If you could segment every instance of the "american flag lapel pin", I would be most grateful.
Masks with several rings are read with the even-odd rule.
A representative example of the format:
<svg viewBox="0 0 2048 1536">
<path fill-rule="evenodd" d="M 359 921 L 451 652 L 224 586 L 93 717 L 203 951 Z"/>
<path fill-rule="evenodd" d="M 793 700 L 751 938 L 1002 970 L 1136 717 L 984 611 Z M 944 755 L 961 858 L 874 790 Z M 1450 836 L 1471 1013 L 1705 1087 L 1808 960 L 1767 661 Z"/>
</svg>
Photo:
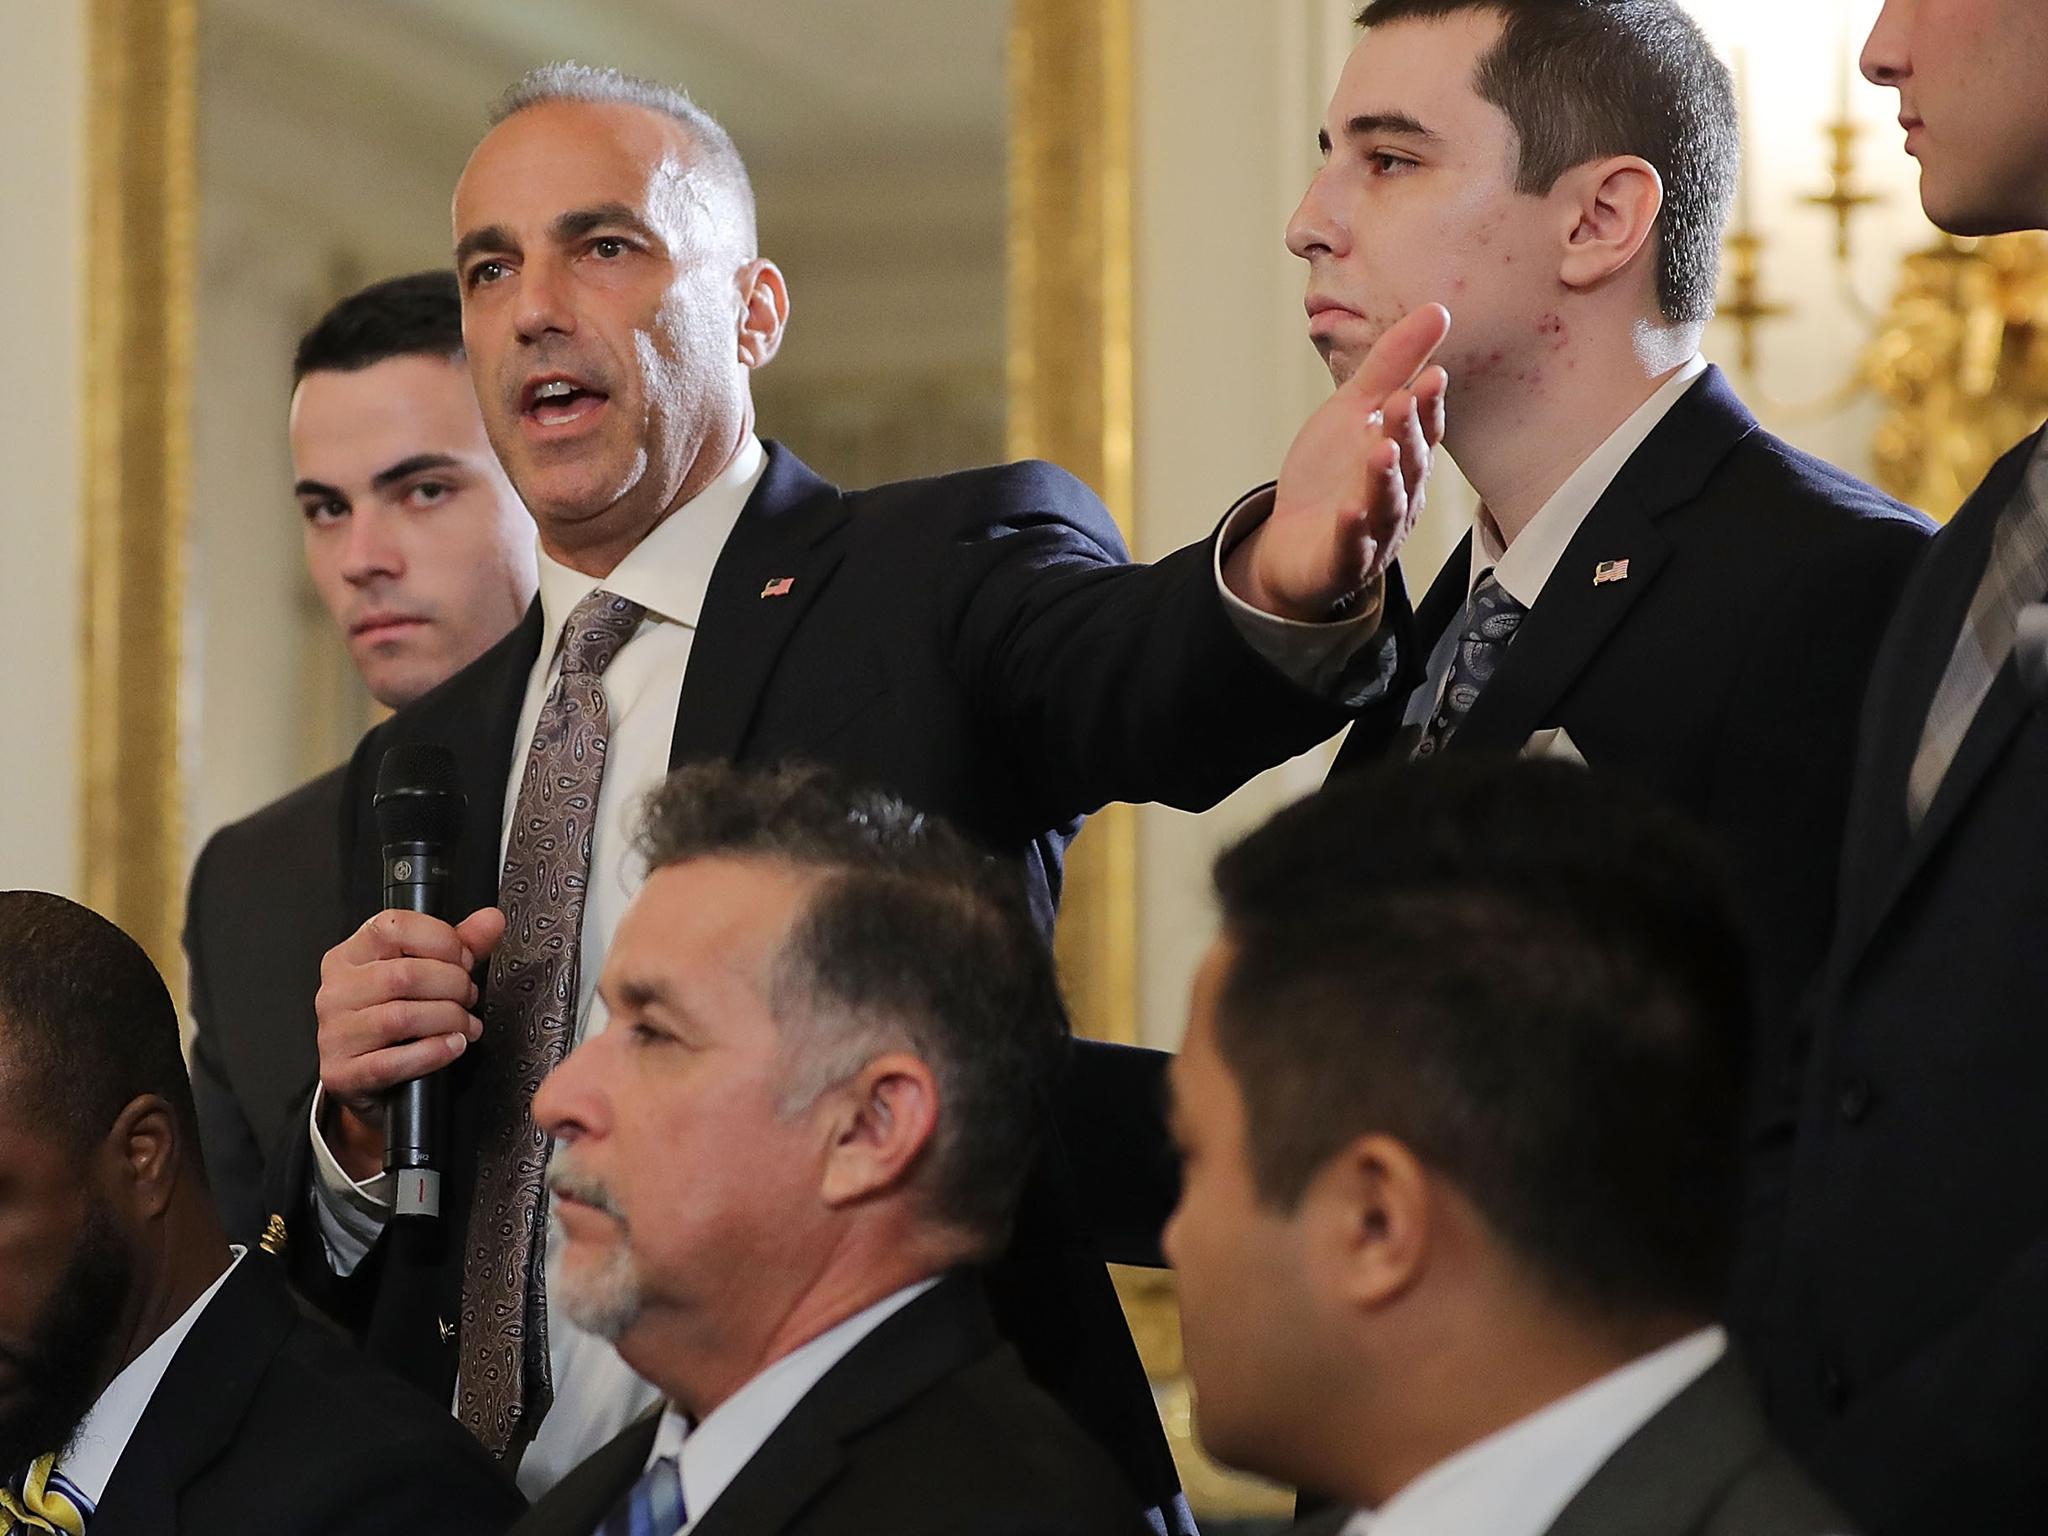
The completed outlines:
<svg viewBox="0 0 2048 1536">
<path fill-rule="evenodd" d="M 1601 561 L 1596 567 L 1592 583 L 1597 586 L 1605 584 L 1624 581 L 1628 578 L 1630 563 L 1628 559 Z"/>
<path fill-rule="evenodd" d="M 787 595 L 793 590 L 794 577 L 782 577 L 766 582 L 760 595 L 762 599 L 779 597 Z"/>
</svg>

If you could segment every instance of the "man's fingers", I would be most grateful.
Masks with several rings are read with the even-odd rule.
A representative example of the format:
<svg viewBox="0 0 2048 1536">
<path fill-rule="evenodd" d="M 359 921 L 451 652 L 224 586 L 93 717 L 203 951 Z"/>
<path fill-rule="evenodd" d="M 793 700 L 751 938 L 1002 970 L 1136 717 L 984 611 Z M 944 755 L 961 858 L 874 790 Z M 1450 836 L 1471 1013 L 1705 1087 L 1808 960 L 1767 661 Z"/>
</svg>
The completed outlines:
<svg viewBox="0 0 2048 1536">
<path fill-rule="evenodd" d="M 458 1033 L 473 1038 L 480 1034 L 482 1024 L 460 1003 L 443 1000 L 423 1001 L 399 1000 L 359 1009 L 337 1019 L 322 1043 L 323 1060 L 333 1062 L 365 1056 L 387 1048 L 440 1035 Z"/>
<path fill-rule="evenodd" d="M 411 1042 L 338 1063 L 321 1075 L 326 1091 L 347 1103 L 362 1103 L 384 1094 L 400 1084 L 421 1078 L 452 1063 L 467 1049 L 468 1038 L 462 1033 L 449 1033 Z"/>
<path fill-rule="evenodd" d="M 1424 435 L 1432 449 L 1441 443 L 1446 424 L 1449 377 L 1442 366 L 1431 364 L 1419 376 L 1413 389 L 1420 407 Z"/>
<path fill-rule="evenodd" d="M 346 964 L 359 965 L 373 961 L 409 956 L 461 964 L 465 947 L 455 928 L 439 918 L 417 912 L 391 908 L 375 915 L 364 923 L 352 938 L 330 954 Z"/>
<path fill-rule="evenodd" d="M 1406 502 L 1412 503 L 1420 495 L 1431 465 L 1431 445 L 1424 432 L 1421 402 L 1417 396 L 1404 392 L 1388 405 L 1387 430 L 1398 446 Z"/>
<path fill-rule="evenodd" d="M 1339 393 L 1373 403 L 1414 381 L 1449 333 L 1451 319 L 1449 311 L 1441 304 L 1426 304 L 1406 316 L 1383 334 Z"/>
</svg>

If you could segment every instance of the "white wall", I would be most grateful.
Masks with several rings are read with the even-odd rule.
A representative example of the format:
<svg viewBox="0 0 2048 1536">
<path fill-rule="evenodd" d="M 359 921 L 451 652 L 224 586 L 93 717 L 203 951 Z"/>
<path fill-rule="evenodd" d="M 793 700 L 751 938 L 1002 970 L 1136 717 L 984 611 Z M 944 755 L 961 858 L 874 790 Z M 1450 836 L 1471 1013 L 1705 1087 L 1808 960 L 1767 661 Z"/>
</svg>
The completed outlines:
<svg viewBox="0 0 2048 1536">
<path fill-rule="evenodd" d="M 9 341 L 7 400 L 0 416 L 0 629 L 0 861 L 0 887 L 41 886 L 76 896 L 80 885 L 79 842 L 82 400 L 86 94 L 86 7 L 68 4 L 9 6 L 0 56 L 0 141 L 14 148 L 0 159 L 0 328 Z"/>
<path fill-rule="evenodd" d="M 1139 554 L 1152 559 L 1207 534 L 1241 492 L 1272 478 L 1295 431 L 1331 389 L 1328 374 L 1307 338 L 1302 302 L 1306 268 L 1284 248 L 1284 228 L 1318 160 L 1315 139 L 1327 98 L 1352 41 L 1353 0 L 1138 0 L 1135 11 L 1137 473 Z M 1284 803 L 1320 785 L 1330 756 L 1327 749 L 1267 773 L 1203 816 L 1149 806 L 1140 812 L 1140 1039 L 1172 1047 L 1182 1033 L 1188 981 L 1214 930 L 1208 870 L 1219 849 Z M 1447 462 L 1406 557 L 1413 567 L 1432 574 L 1469 524 L 1471 496 Z"/>
</svg>

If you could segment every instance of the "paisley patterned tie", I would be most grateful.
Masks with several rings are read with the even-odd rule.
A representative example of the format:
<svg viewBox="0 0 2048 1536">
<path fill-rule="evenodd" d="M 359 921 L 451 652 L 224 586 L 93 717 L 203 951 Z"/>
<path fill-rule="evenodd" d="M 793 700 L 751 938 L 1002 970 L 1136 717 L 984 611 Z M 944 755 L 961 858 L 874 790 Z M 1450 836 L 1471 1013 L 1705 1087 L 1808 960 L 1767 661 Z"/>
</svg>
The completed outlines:
<svg viewBox="0 0 2048 1536">
<path fill-rule="evenodd" d="M 578 990 L 581 929 L 609 723 L 601 677 L 646 614 L 643 606 L 599 589 L 578 605 L 565 625 L 559 677 L 543 706 L 522 771 L 498 897 L 508 924 L 492 960 L 483 1014 L 486 1051 L 478 1069 L 485 1108 L 474 1198 L 466 1233 L 457 1406 L 461 1420 L 495 1456 L 518 1455 L 553 1398 L 543 1283 L 547 1141 L 532 1118 L 531 1103 L 538 1086 L 570 1048 Z"/>
<path fill-rule="evenodd" d="M 0 1536 L 14 1536 L 18 1533 L 61 1533 L 65 1536 L 83 1536 L 86 1524 L 94 1512 L 95 1503 L 55 1468 L 55 1455 L 45 1455 L 36 1459 L 29 1467 L 0 1486 Z"/>
<path fill-rule="evenodd" d="M 1471 710 L 1484 686 L 1494 675 L 1527 610 L 1501 587 L 1490 569 L 1482 574 L 1469 599 L 1464 632 L 1457 646 L 1443 695 L 1417 746 L 1415 758 L 1423 761 L 1440 752 Z"/>
<path fill-rule="evenodd" d="M 688 1521 L 680 1481 L 677 1457 L 665 1456 L 655 1461 L 595 1530 L 592 1536 L 673 1536 Z"/>
</svg>

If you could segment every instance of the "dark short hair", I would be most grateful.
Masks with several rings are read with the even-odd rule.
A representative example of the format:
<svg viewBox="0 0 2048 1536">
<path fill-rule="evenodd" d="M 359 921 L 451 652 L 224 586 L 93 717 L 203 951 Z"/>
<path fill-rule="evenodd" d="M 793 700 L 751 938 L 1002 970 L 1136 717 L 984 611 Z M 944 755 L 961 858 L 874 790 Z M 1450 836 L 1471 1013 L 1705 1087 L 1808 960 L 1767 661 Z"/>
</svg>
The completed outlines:
<svg viewBox="0 0 2048 1536">
<path fill-rule="evenodd" d="M 105 1136 L 122 1110 L 139 1095 L 157 1094 L 170 1104 L 178 1121 L 188 1164 L 199 1167 L 197 1115 L 181 1050 L 177 1016 L 161 976 L 143 949 L 115 924 L 73 901 L 42 891 L 0 891 L 0 1052 L 18 1072 L 15 1098 L 0 1113 L 30 1113 L 33 1120 L 84 1149 Z M 18 1102 L 23 1092 L 34 1095 L 31 1106 Z"/>
<path fill-rule="evenodd" d="M 1675 0 L 1371 0 L 1356 18 L 1367 29 L 1399 21 L 1439 19 L 1467 12 L 1495 12 L 1504 22 L 1500 39 L 1478 65 L 1474 89 L 1507 116 L 1519 137 L 1518 190 L 1531 196 L 1547 193 L 1567 170 L 1607 155 L 1635 154 L 1655 167 L 1664 183 L 1664 202 L 1658 225 L 1658 293 L 1661 310 L 1673 324 L 1705 323 L 1714 313 L 1723 230 L 1734 198 L 1742 153 L 1732 79 L 1697 24 Z"/>
<path fill-rule="evenodd" d="M 295 385 L 311 372 L 354 372 L 395 357 L 426 356 L 454 360 L 464 357 L 459 286 L 452 271 L 434 270 L 388 279 L 369 286 L 335 303 L 300 340 L 294 357 L 293 380 Z"/>
<path fill-rule="evenodd" d="M 632 106 L 667 116 L 686 128 L 698 150 L 698 165 L 730 202 L 747 255 L 756 254 L 758 243 L 756 203 L 749 173 L 734 140 L 723 125 L 683 90 L 614 69 L 567 60 L 548 63 L 529 71 L 503 93 L 488 115 L 492 127 L 529 108 L 553 102 Z"/>
<path fill-rule="evenodd" d="M 802 765 L 763 771 L 707 762 L 678 769 L 649 797 L 637 845 L 651 870 L 719 855 L 771 860 L 818 876 L 774 963 L 769 998 L 788 1058 L 786 1098 L 794 1108 L 887 1050 L 909 1048 L 931 1068 L 940 1088 L 940 1114 L 923 1175 L 932 1215 L 996 1248 L 1007 1236 L 1043 1120 L 1050 1083 L 1063 1054 L 1067 1023 L 1048 949 L 1033 919 L 1020 870 L 979 850 L 948 825 L 883 793 L 854 789 L 826 769 Z"/>
<path fill-rule="evenodd" d="M 1747 987 L 1742 946 L 1715 858 L 1691 828 L 1623 783 L 1559 763 L 1476 760 L 1387 768 L 1344 780 L 1283 811 L 1220 858 L 1215 874 L 1231 956 L 1217 1011 L 1218 1044 L 1246 1103 L 1250 1165 L 1263 1202 L 1292 1210 L 1318 1169 L 1360 1135 L 1389 1134 L 1466 1195 L 1501 1239 L 1553 1292 L 1598 1314 L 1714 1313 L 1727 1275 L 1736 1200 L 1738 1123 L 1747 1043 Z"/>
</svg>

